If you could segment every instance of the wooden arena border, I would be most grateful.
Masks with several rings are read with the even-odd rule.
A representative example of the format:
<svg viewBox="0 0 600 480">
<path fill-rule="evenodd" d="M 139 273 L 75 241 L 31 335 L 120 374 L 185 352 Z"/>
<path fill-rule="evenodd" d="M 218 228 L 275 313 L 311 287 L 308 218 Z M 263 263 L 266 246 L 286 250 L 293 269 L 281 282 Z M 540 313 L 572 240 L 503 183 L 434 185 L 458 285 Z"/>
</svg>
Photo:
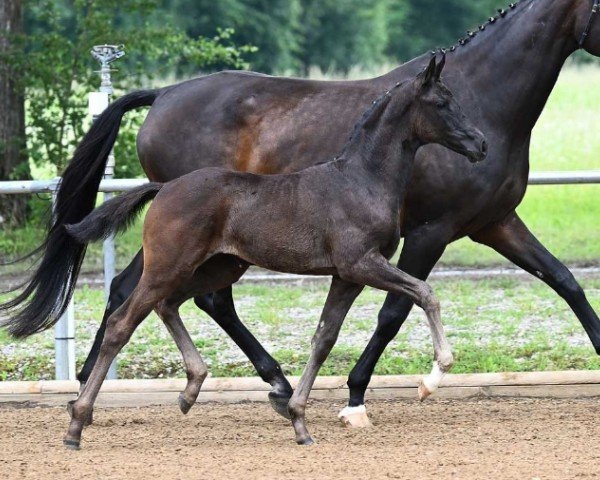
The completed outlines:
<svg viewBox="0 0 600 480">
<path fill-rule="evenodd" d="M 448 375 L 433 398 L 456 399 L 502 397 L 573 398 L 600 397 L 600 371 L 563 371 L 557 372 L 467 374 Z M 107 407 L 176 404 L 178 392 L 183 391 L 186 379 L 153 379 L 149 380 L 106 380 L 98 399 L 98 405 Z M 5 404 L 40 406 L 45 405 L 63 405 L 77 394 L 78 383 L 73 381 L 28 381 L 22 382 L 0 382 L 0 405 Z M 208 378 L 204 384 L 197 402 L 268 402 L 267 393 L 270 387 L 259 378 Z M 367 399 L 402 399 L 417 400 L 417 386 L 422 375 L 403 376 L 374 376 L 367 393 Z M 346 377 L 318 377 L 311 398 L 343 401 L 347 399 Z M 298 378 L 291 378 L 292 385 L 297 384 Z"/>
</svg>

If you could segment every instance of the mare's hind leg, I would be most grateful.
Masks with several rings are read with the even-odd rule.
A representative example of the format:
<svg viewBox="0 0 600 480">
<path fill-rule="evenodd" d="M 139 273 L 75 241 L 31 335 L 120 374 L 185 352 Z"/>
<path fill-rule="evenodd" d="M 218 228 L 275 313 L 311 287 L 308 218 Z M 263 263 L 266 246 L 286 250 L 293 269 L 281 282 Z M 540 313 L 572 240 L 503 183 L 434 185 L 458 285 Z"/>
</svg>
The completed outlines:
<svg viewBox="0 0 600 480">
<path fill-rule="evenodd" d="M 289 420 L 288 403 L 293 393 L 292 387 L 286 378 L 279 364 L 264 348 L 245 326 L 238 316 L 234 305 L 231 285 L 212 294 L 194 297 L 197 306 L 213 318 L 241 349 L 251 362 L 261 378 L 272 386 L 269 396 L 270 403 L 274 410 Z"/>
<path fill-rule="evenodd" d="M 198 396 L 202 385 L 208 373 L 208 370 L 182 321 L 178 311 L 179 305 L 170 303 L 167 299 L 158 305 L 155 310 L 169 331 L 182 355 L 185 364 L 187 377 L 187 384 L 185 389 L 179 396 L 179 405 L 182 412 L 187 414 L 195 402 Z"/>
<path fill-rule="evenodd" d="M 337 339 L 341 327 L 349 309 L 364 287 L 360 285 L 349 283 L 337 277 L 333 277 L 331 287 L 315 334 L 312 341 L 312 349 L 310 357 L 297 387 L 289 402 L 288 406 L 296 436 L 296 443 L 303 445 L 309 445 L 314 443 L 307 429 L 305 422 L 305 411 L 308 398 L 316 377 L 321 366 L 327 358 Z"/>
</svg>

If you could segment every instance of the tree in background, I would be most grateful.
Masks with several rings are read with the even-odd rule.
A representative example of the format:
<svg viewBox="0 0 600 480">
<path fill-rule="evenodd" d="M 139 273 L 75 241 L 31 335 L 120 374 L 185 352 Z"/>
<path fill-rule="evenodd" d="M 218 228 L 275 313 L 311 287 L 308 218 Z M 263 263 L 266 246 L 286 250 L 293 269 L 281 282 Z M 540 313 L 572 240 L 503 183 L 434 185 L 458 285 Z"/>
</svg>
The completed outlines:
<svg viewBox="0 0 600 480">
<path fill-rule="evenodd" d="M 247 68 L 241 56 L 251 51 L 249 47 L 234 48 L 230 41 L 231 31 L 219 31 L 214 38 L 192 38 L 157 15 L 157 2 L 153 0 L 40 0 L 27 9 L 27 34 L 23 40 L 27 54 L 13 59 L 27 79 L 27 134 L 30 159 L 37 164 L 50 164 L 56 166 L 58 172 L 64 167 L 72 150 L 84 133 L 84 121 L 87 116 L 87 93 L 98 88 L 100 79 L 94 71 L 98 66 L 89 53 L 91 46 L 109 42 L 129 46 L 131 51 L 121 64 L 126 76 L 115 74 L 115 81 L 128 91 L 156 77 L 168 75 L 181 64 L 194 64 L 196 71 L 216 62 L 234 68 Z M 117 174 L 131 175 L 139 172 L 132 132 L 125 128 L 117 149 L 119 160 Z"/>
<path fill-rule="evenodd" d="M 19 72 L 9 60 L 19 48 L 20 35 L 22 31 L 22 5 L 21 0 L 3 0 L 0 4 L 0 180 L 19 179 L 28 178 L 29 171 L 24 147 L 25 131 L 24 100 L 24 90 Z M 26 201 L 23 197 L 15 196 L 1 196 L 0 201 L 0 224 L 3 228 L 6 224 L 19 224 L 25 219 Z"/>
<path fill-rule="evenodd" d="M 233 39 L 235 43 L 256 45 L 259 52 L 252 56 L 251 69 L 267 73 L 307 73 L 311 66 L 317 66 L 324 70 L 332 70 L 344 73 L 354 66 L 367 68 L 378 65 L 387 60 L 405 61 L 438 46 L 452 45 L 469 28 L 481 22 L 494 12 L 492 0 L 448 0 L 441 2 L 433 0 L 220 0 L 162 0 L 161 9 L 172 14 L 174 24 L 192 36 L 213 36 L 217 26 L 234 28 L 235 32 Z"/>
<path fill-rule="evenodd" d="M 235 32 L 232 37 L 234 43 L 242 45 L 249 44 L 257 46 L 257 52 L 252 57 L 252 69 L 266 73 L 290 71 L 296 71 L 300 65 L 298 58 L 300 47 L 300 23 L 301 5 L 299 0 L 220 0 L 216 2 L 212 0 L 177 0 L 164 3 L 174 17 L 176 23 L 190 36 L 211 36 L 215 34 L 217 26 L 232 28 Z"/>
<path fill-rule="evenodd" d="M 385 59 L 385 51 L 388 39 L 388 32 L 386 27 L 387 1 L 377 0 L 302 0 L 302 49 L 299 55 L 303 73 L 307 74 L 310 66 L 316 66 L 325 71 L 330 70 L 346 73 L 354 66 L 373 67 L 382 63 Z"/>
<path fill-rule="evenodd" d="M 389 20 L 389 40 L 386 53 L 392 58 L 402 61 L 406 61 L 437 47 L 448 47 L 456 43 L 459 38 L 465 36 L 467 28 L 473 29 L 493 13 L 492 2 L 488 0 L 479 0 L 475 3 L 471 0 L 446 0 L 442 2 L 435 0 L 415 0 L 397 1 L 391 0 Z"/>
</svg>

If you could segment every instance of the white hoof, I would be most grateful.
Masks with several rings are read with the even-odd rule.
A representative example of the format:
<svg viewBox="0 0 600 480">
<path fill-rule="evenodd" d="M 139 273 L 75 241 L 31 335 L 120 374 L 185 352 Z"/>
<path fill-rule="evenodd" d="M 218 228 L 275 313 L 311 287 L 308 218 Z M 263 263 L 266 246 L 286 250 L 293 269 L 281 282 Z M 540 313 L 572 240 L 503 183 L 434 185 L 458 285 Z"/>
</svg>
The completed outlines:
<svg viewBox="0 0 600 480">
<path fill-rule="evenodd" d="M 428 398 L 433 392 L 425 385 L 424 381 L 421 381 L 418 387 L 418 396 L 420 401 L 422 402 Z"/>
<path fill-rule="evenodd" d="M 445 372 L 441 370 L 438 363 L 434 361 L 432 370 L 430 374 L 423 378 L 419 385 L 418 390 L 418 394 L 420 401 L 423 401 L 432 394 L 438 389 L 441 382 L 445 375 Z"/>
<path fill-rule="evenodd" d="M 343 424 L 345 426 L 351 428 L 363 428 L 370 427 L 371 423 L 367 415 L 365 405 L 361 405 L 356 407 L 350 407 L 348 406 L 341 410 L 338 416 Z"/>
</svg>

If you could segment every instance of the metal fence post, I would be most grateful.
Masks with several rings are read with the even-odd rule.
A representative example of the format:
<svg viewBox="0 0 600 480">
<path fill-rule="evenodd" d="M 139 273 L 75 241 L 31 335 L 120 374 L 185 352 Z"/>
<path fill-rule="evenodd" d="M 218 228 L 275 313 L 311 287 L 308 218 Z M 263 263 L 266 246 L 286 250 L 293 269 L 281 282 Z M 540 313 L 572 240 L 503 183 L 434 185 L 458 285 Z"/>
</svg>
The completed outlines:
<svg viewBox="0 0 600 480">
<path fill-rule="evenodd" d="M 55 339 L 55 380 L 75 380 L 76 373 L 75 358 L 75 331 L 74 308 L 73 299 L 71 298 L 66 310 L 55 325 L 54 333 Z M 53 209 L 56 201 L 56 192 L 60 179 L 53 180 L 52 193 L 52 203 Z"/>
<path fill-rule="evenodd" d="M 123 45 L 101 45 L 94 46 L 91 53 L 94 58 L 100 62 L 101 68 L 99 72 L 101 77 L 101 84 L 99 92 L 93 92 L 90 96 L 90 112 L 95 119 L 107 107 L 113 92 L 110 64 L 124 55 Z M 115 274 L 115 248 L 114 237 L 112 235 L 103 242 L 104 272 L 104 281 L 105 301 L 108 302 L 110 294 L 110 287 Z M 112 179 L 114 175 L 115 161 L 113 150 L 109 155 L 107 165 L 105 170 L 104 179 Z M 116 359 L 112 362 L 106 378 L 113 379 L 117 378 L 117 364 Z M 106 202 L 112 198 L 113 193 L 105 192 L 102 200 Z"/>
</svg>

